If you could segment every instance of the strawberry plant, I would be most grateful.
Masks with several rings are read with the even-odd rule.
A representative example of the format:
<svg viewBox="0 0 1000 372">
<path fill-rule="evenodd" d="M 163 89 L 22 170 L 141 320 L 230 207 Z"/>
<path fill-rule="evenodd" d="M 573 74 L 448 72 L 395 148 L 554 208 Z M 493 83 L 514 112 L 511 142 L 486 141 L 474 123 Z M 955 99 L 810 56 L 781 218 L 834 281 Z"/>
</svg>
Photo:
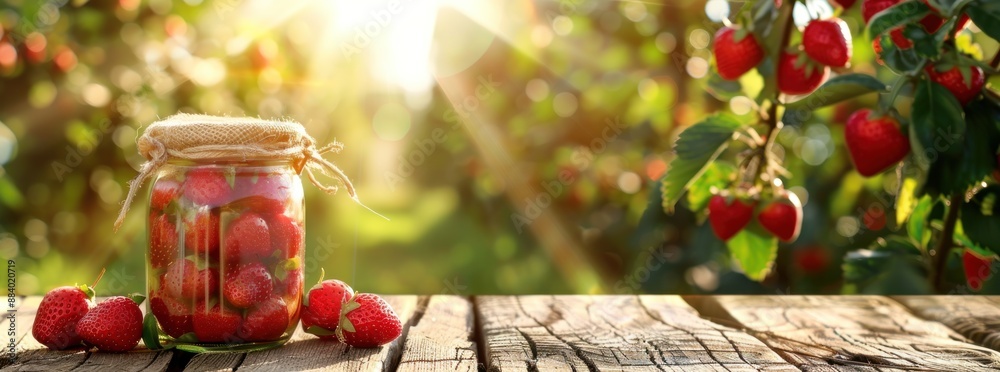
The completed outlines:
<svg viewBox="0 0 1000 372">
<path fill-rule="evenodd" d="M 763 281 L 772 271 L 781 241 L 795 242 L 803 224 L 803 210 L 798 197 L 784 187 L 796 176 L 784 167 L 787 157 L 778 138 L 783 127 L 801 122 L 795 119 L 818 109 L 864 96 L 877 94 L 877 102 L 847 115 L 843 131 L 845 145 L 855 172 L 866 178 L 882 179 L 893 189 L 885 213 L 874 207 L 864 212 L 864 223 L 877 229 L 888 225 L 894 232 L 844 257 L 845 292 L 860 291 L 891 265 L 907 265 L 924 277 L 925 286 L 944 293 L 963 285 L 977 291 L 993 273 L 1000 246 L 1000 181 L 997 155 L 1000 150 L 1000 94 L 987 85 L 990 76 L 997 75 L 1000 53 L 988 60 L 974 38 L 1000 40 L 1000 2 L 989 0 L 865 0 L 860 2 L 864 28 L 852 36 L 847 23 L 837 17 L 856 1 L 830 1 L 828 5 L 815 0 L 785 1 L 765 0 L 744 4 L 716 34 L 713 43 L 714 70 L 709 77 L 709 91 L 717 98 L 754 97 L 750 115 L 717 112 L 686 128 L 674 143 L 674 155 L 661 182 L 662 209 L 671 214 L 680 203 L 707 220 L 717 238 L 724 241 L 730 257 L 750 280 Z M 870 70 L 851 72 L 852 39 L 869 38 L 877 63 L 895 77 L 886 80 Z"/>
</svg>

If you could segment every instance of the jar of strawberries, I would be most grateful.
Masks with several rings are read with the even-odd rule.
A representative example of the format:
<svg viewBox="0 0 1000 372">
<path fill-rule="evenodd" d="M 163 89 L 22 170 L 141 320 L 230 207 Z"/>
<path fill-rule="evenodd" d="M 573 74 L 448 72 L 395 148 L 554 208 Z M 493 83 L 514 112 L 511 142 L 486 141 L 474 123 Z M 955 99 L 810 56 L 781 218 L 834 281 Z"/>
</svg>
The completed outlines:
<svg viewBox="0 0 1000 372">
<path fill-rule="evenodd" d="M 116 224 L 119 228 L 137 190 L 147 178 L 153 178 L 148 211 L 147 291 L 149 300 L 144 336 L 148 348 L 168 346 L 195 352 L 220 351 L 241 351 L 279 346 L 289 339 L 299 321 L 299 309 L 303 298 L 304 246 L 305 240 L 303 190 L 299 176 L 304 170 L 312 182 L 328 192 L 335 192 L 337 188 L 318 183 L 313 170 L 338 178 L 356 201 L 353 188 L 340 170 L 320 156 L 323 152 L 340 150 L 338 143 L 317 149 L 300 124 L 294 122 L 179 114 L 151 124 L 138 141 L 139 152 L 148 159 L 136 179 L 130 183 L 130 192 Z"/>
</svg>

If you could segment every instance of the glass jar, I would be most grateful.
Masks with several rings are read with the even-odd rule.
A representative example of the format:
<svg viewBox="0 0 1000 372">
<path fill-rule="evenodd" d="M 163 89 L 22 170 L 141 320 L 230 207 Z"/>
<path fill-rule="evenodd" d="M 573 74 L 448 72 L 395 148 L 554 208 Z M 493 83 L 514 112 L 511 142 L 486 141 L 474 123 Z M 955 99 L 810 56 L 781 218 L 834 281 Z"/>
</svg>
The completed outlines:
<svg viewBox="0 0 1000 372">
<path fill-rule="evenodd" d="M 303 295 L 304 213 L 302 185 L 291 161 L 233 161 L 214 159 L 201 162 L 171 160 L 158 169 L 149 199 L 147 271 L 148 312 L 156 318 L 160 342 L 184 350 L 196 352 L 253 350 L 279 346 L 290 338 L 299 320 L 299 310 Z"/>
</svg>

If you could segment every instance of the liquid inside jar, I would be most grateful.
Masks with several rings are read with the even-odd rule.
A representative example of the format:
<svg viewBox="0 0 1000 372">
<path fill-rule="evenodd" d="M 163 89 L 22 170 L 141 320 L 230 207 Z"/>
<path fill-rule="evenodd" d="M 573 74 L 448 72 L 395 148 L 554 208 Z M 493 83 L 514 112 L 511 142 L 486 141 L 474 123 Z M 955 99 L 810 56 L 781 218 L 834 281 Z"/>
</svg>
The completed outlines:
<svg viewBox="0 0 1000 372">
<path fill-rule="evenodd" d="M 152 188 L 149 204 L 147 270 L 148 309 L 158 322 L 161 341 L 173 344 L 183 350 L 185 345 L 197 345 L 195 351 L 236 350 L 247 347 L 277 346 L 288 340 L 299 320 L 299 309 L 303 294 L 304 209 L 301 180 L 288 163 L 169 164 L 161 168 Z"/>
</svg>

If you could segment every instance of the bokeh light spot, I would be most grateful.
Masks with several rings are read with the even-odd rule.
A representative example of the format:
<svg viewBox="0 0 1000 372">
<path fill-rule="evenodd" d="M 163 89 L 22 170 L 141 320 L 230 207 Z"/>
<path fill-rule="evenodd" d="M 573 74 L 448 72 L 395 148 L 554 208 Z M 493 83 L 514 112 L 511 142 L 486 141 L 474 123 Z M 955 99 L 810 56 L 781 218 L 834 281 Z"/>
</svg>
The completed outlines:
<svg viewBox="0 0 1000 372">
<path fill-rule="evenodd" d="M 556 95 L 553 101 L 553 106 L 555 113 L 561 117 L 568 117 L 573 115 L 578 110 L 578 101 L 576 96 L 568 92 L 563 92 Z"/>
</svg>

